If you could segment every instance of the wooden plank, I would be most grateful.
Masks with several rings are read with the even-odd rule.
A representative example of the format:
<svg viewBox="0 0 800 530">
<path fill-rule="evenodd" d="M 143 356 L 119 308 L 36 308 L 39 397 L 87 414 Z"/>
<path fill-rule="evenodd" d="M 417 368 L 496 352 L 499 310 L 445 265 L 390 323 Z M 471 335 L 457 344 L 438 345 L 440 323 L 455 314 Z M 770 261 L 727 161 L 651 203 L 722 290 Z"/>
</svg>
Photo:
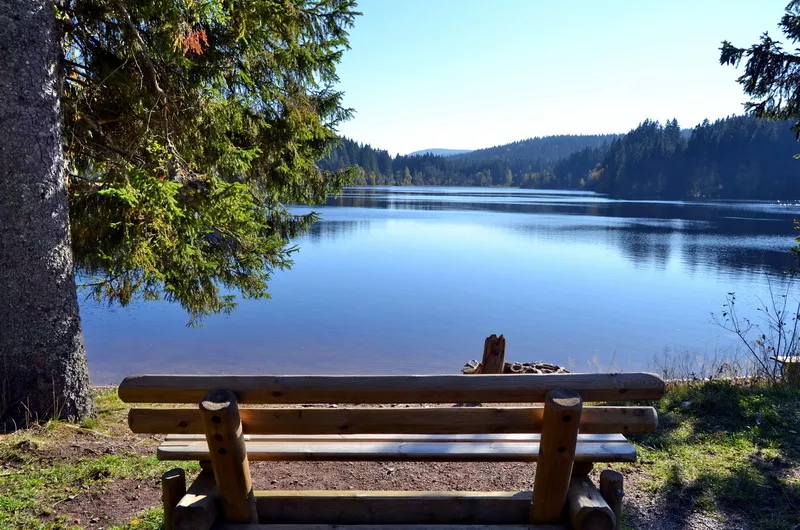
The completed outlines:
<svg viewBox="0 0 800 530">
<path fill-rule="evenodd" d="M 174 510 L 186 493 L 186 480 L 185 471 L 180 468 L 174 468 L 164 473 L 161 478 L 162 502 L 164 513 L 164 530 L 174 530 Z"/>
<path fill-rule="evenodd" d="M 505 350 L 506 342 L 503 335 L 498 336 L 494 334 L 485 339 L 485 342 L 480 373 L 483 374 L 501 374 L 504 372 L 505 360 Z"/>
<path fill-rule="evenodd" d="M 364 408 L 281 408 L 239 409 L 244 432 L 248 434 L 466 434 L 505 433 L 535 433 L 541 431 L 544 412 L 543 407 L 481 407 L 477 408 L 390 408 L 386 409 Z M 658 420 L 656 409 L 649 407 L 613 407 L 599 406 L 585 408 L 581 417 L 580 432 L 588 434 L 628 434 L 652 432 L 656 428 Z M 156 434 L 163 433 L 200 434 L 204 432 L 202 416 L 198 410 L 176 408 L 148 409 L 133 408 L 129 411 L 128 422 L 132 432 Z"/>
<path fill-rule="evenodd" d="M 531 500 L 530 492 L 439 492 L 393 491 L 261 491 L 256 493 L 256 499 L 260 521 L 275 523 L 322 523 L 370 525 L 380 524 L 521 524 L 526 522 Z"/>
<path fill-rule="evenodd" d="M 567 496 L 567 510 L 574 530 L 614 530 L 616 522 L 615 515 L 600 493 L 588 477 L 575 477 L 571 480 Z"/>
<path fill-rule="evenodd" d="M 544 422 L 539 449 L 539 455 L 534 483 L 533 502 L 531 513 L 531 522 L 545 524 L 558 522 L 563 511 L 566 499 L 577 448 L 576 448 L 582 405 L 581 397 L 575 392 L 568 390 L 554 390 L 548 393 L 545 403 Z"/>
<path fill-rule="evenodd" d="M 223 523 L 215 526 L 212 530 L 571 530 L 563 525 L 551 525 L 525 524 L 503 525 L 490 524 L 484 525 L 440 524 L 426 524 L 422 525 L 410 524 L 380 524 L 358 525 L 322 524 L 264 524 L 248 525 Z"/>
<path fill-rule="evenodd" d="M 402 442 L 416 441 L 439 442 L 517 442 L 522 443 L 539 442 L 541 435 L 536 433 L 511 433 L 509 434 L 398 434 L 393 435 L 371 434 L 345 435 L 266 435 L 250 434 L 244 435 L 245 441 L 262 441 L 269 442 L 292 441 L 306 442 L 327 441 L 335 442 L 356 441 L 379 441 Z M 626 436 L 619 434 L 589 434 L 579 433 L 578 442 L 588 443 L 627 442 Z M 187 434 L 168 434 L 162 444 L 182 445 L 187 442 L 200 441 L 205 441 L 205 435 Z"/>
<path fill-rule="evenodd" d="M 498 403 L 522 403 L 543 402 L 548 391 L 558 388 L 572 390 L 579 393 L 584 401 L 640 401 L 661 399 L 665 389 L 664 381 L 655 374 L 643 373 L 624 373 L 620 374 L 543 374 L 458 375 L 358 376 L 300 376 L 144 375 L 128 377 L 119 385 L 119 396 L 123 401 L 131 403 L 198 403 L 211 389 L 224 388 L 234 391 L 240 403 L 284 403 L 454 403 L 475 402 Z"/>
<path fill-rule="evenodd" d="M 212 466 L 226 522 L 243 523 L 258 523 L 247 454 L 235 393 L 228 390 L 215 390 L 208 393 L 199 405 L 204 418 L 208 453 Z"/>
<path fill-rule="evenodd" d="M 539 443 L 499 442 L 454 442 L 450 443 L 434 442 L 349 442 L 342 443 L 324 442 L 257 442 L 245 442 L 248 458 L 252 461 L 506 461 L 535 462 L 539 460 Z M 636 450 L 629 442 L 593 443 L 578 443 L 575 452 L 575 462 L 636 462 Z M 206 442 L 188 442 L 184 445 L 161 445 L 157 450 L 158 460 L 202 460 L 211 458 Z"/>
<path fill-rule="evenodd" d="M 212 527 L 217 517 L 218 511 L 218 498 L 213 471 L 203 470 L 189 488 L 186 495 L 180 500 L 173 513 L 173 525 L 176 530 L 207 530 Z"/>
<path fill-rule="evenodd" d="M 608 469 L 602 471 L 600 475 L 600 492 L 606 502 L 614 513 L 616 522 L 615 526 L 615 530 L 621 530 L 621 518 L 622 502 L 624 494 L 624 478 L 622 473 Z"/>
</svg>

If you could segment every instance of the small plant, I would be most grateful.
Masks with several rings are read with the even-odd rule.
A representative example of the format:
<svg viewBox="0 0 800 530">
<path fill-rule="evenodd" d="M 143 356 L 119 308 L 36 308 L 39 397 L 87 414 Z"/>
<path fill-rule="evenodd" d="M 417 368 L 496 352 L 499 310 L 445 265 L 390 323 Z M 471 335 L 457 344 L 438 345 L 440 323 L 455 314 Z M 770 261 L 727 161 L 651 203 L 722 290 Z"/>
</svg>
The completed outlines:
<svg viewBox="0 0 800 530">
<path fill-rule="evenodd" d="M 735 333 L 739 337 L 757 368 L 756 375 L 765 377 L 776 384 L 783 378 L 783 368 L 778 359 L 795 356 L 799 345 L 800 337 L 799 321 L 800 317 L 800 301 L 789 301 L 789 281 L 783 294 L 776 294 L 770 281 L 768 282 L 769 298 L 766 302 L 759 298 L 760 306 L 755 309 L 762 314 L 756 323 L 739 315 L 736 304 L 736 296 L 734 292 L 727 293 L 723 310 L 719 315 L 712 313 L 713 322 L 725 330 Z"/>
</svg>

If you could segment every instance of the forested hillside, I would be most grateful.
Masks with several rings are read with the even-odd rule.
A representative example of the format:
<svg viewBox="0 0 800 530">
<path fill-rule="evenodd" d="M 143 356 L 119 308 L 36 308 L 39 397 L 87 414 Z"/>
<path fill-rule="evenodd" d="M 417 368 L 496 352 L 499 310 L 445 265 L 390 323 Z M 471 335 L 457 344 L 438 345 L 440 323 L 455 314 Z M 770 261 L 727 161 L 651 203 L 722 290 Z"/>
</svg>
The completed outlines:
<svg viewBox="0 0 800 530">
<path fill-rule="evenodd" d="M 551 185 L 572 189 L 586 189 L 610 194 L 617 197 L 660 198 L 788 199 L 800 196 L 800 162 L 793 157 L 800 149 L 789 121 L 775 121 L 739 116 L 718 120 L 713 123 L 705 121 L 692 130 L 688 138 L 682 134 L 676 120 L 669 121 L 664 125 L 648 120 L 604 149 L 589 149 L 573 154 L 555 165 Z"/>
<path fill-rule="evenodd" d="M 476 186 L 535 186 L 541 179 L 541 175 L 549 169 L 559 160 L 584 148 L 607 146 L 618 135 L 566 135 L 527 139 L 509 144 L 446 157 L 431 154 L 390 156 L 387 151 L 374 148 L 367 144 L 359 144 L 346 138 L 330 155 L 319 163 L 322 169 L 334 171 L 354 164 L 361 168 L 358 185 L 453 185 Z"/>
<path fill-rule="evenodd" d="M 582 189 L 611 194 L 616 197 L 667 198 L 787 199 L 800 196 L 800 162 L 793 157 L 800 149 L 788 122 L 737 116 L 712 122 L 705 121 L 692 130 L 682 130 L 675 119 L 662 124 L 648 119 L 626 135 L 558 136 L 536 138 L 448 157 L 431 155 L 391 157 L 388 152 L 346 139 L 319 165 L 324 169 L 335 170 L 353 165 L 361 167 L 358 185 L 438 185 L 515 186 L 534 188 Z"/>
</svg>

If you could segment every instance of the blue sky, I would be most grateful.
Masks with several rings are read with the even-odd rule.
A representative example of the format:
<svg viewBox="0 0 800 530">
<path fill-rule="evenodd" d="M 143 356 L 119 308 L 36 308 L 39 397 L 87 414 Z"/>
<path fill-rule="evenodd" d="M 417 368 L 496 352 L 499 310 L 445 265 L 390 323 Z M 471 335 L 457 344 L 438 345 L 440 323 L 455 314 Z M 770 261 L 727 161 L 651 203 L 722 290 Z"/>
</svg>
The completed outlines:
<svg viewBox="0 0 800 530">
<path fill-rule="evenodd" d="M 354 118 L 340 127 L 340 133 L 396 154 L 427 148 L 481 148 L 535 136 L 625 132 L 646 118 L 664 120 L 676 117 L 683 127 L 692 127 L 706 118 L 713 119 L 741 112 L 745 97 L 735 80 L 740 71 L 718 65 L 720 41 L 727 39 L 739 46 L 753 45 L 764 30 L 781 37 L 777 25 L 789 0 L 570 0 L 361 0 L 358 7 L 362 13 L 351 32 L 351 50 L 346 52 L 339 69 L 346 104 L 357 111 Z"/>
</svg>

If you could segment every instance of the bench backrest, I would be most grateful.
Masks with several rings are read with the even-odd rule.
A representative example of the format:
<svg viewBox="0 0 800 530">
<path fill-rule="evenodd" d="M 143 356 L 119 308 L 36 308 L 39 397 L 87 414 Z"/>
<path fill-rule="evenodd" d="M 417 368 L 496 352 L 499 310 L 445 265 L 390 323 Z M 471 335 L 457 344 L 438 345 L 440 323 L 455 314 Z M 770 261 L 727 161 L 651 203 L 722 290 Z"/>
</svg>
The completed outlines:
<svg viewBox="0 0 800 530">
<path fill-rule="evenodd" d="M 645 373 L 619 374 L 561 374 L 373 376 L 276 376 L 140 375 L 126 378 L 119 387 L 119 397 L 127 403 L 195 404 L 194 408 L 135 408 L 130 411 L 129 422 L 132 431 L 140 433 L 205 434 L 203 415 L 197 406 L 212 389 L 232 390 L 240 405 L 334 404 L 510 403 L 543 403 L 548 393 L 556 389 L 576 392 L 584 402 L 652 401 L 660 399 L 665 389 L 664 382 L 656 375 Z M 249 434 L 444 434 L 541 433 L 544 413 L 542 407 L 326 408 L 240 408 L 242 431 Z M 651 432 L 657 425 L 656 410 L 646 406 L 584 406 L 580 416 L 580 432 L 587 434 Z"/>
</svg>

